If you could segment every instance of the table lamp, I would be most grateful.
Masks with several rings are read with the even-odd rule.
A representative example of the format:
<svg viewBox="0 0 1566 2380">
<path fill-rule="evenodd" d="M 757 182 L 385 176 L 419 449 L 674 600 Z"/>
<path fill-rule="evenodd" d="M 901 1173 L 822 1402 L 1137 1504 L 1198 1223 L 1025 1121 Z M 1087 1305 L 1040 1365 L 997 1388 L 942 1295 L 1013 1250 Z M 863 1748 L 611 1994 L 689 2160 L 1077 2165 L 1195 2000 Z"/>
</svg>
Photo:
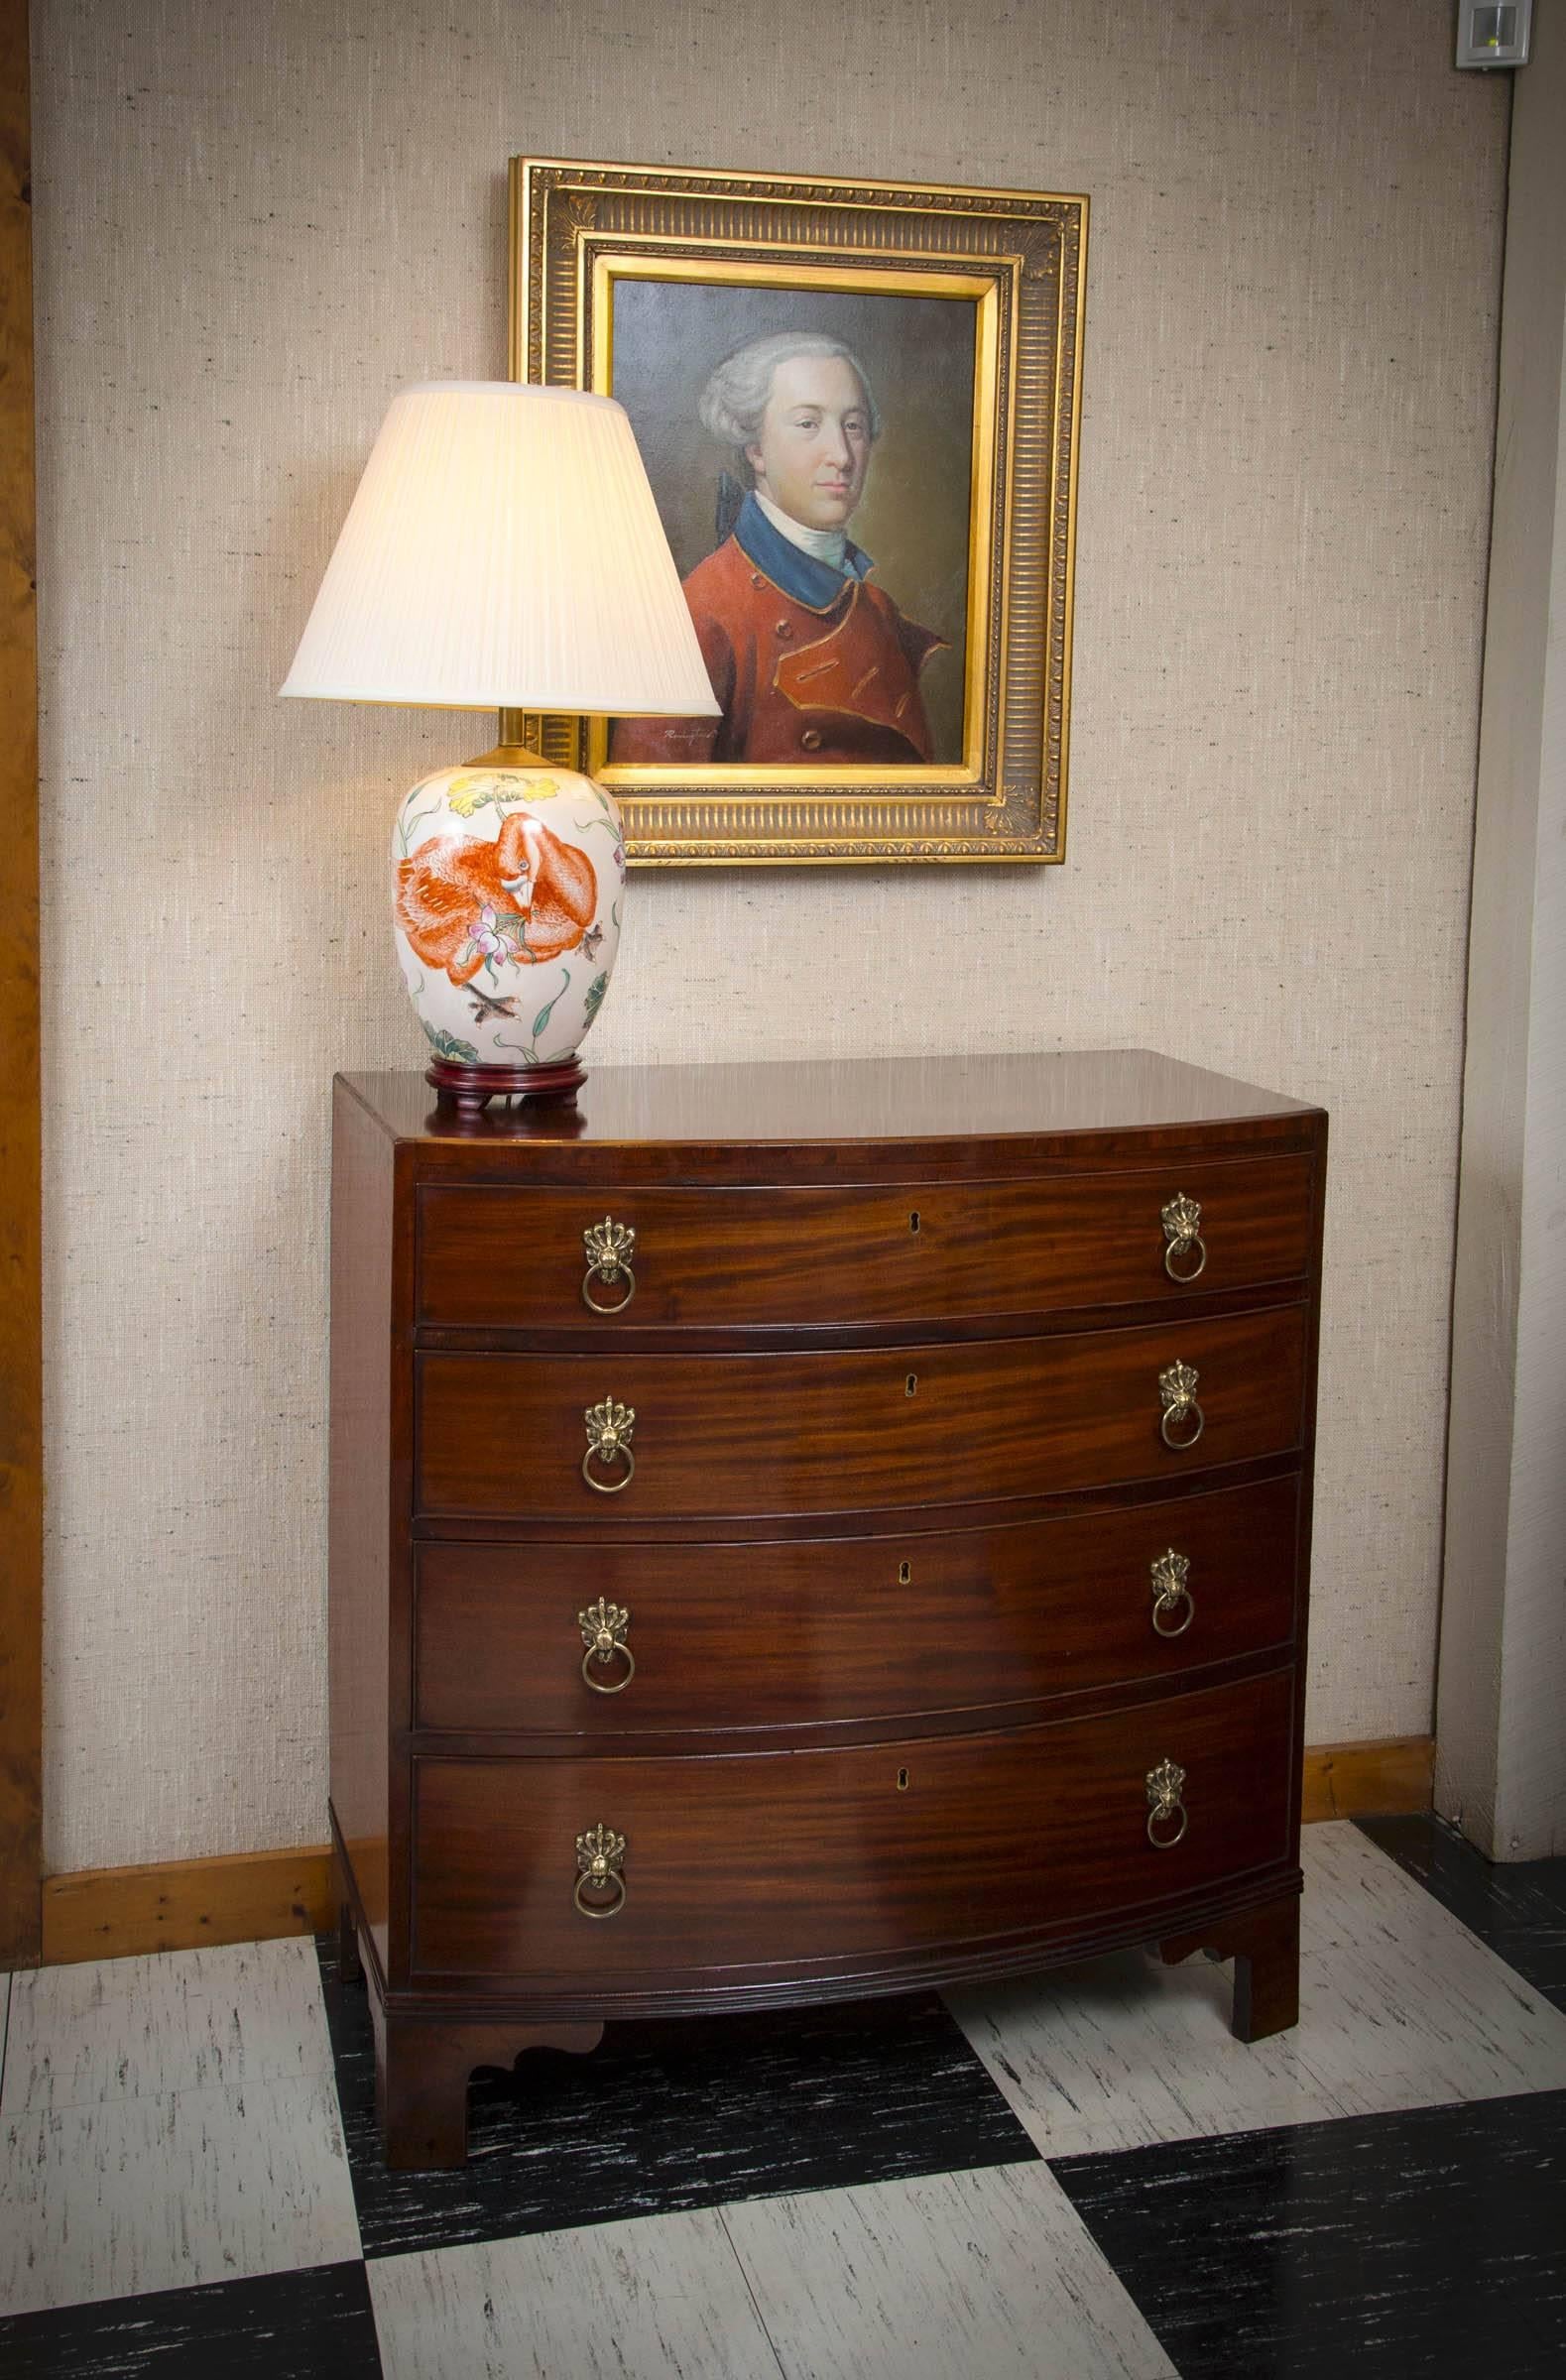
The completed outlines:
<svg viewBox="0 0 1566 2380">
<path fill-rule="evenodd" d="M 370 455 L 282 693 L 446 707 L 628 716 L 710 716 L 719 711 L 650 486 L 624 409 L 604 396 L 504 382 L 452 382 L 413 386 L 395 398 Z M 461 1107 L 478 1111 L 492 1096 L 569 1095 L 585 1077 L 576 1053 L 603 1001 L 616 955 L 624 903 L 625 843 L 616 803 L 594 780 L 505 741 L 476 759 L 420 779 L 401 805 L 392 844 L 394 934 L 405 981 L 433 1053 L 426 1078 Z"/>
</svg>

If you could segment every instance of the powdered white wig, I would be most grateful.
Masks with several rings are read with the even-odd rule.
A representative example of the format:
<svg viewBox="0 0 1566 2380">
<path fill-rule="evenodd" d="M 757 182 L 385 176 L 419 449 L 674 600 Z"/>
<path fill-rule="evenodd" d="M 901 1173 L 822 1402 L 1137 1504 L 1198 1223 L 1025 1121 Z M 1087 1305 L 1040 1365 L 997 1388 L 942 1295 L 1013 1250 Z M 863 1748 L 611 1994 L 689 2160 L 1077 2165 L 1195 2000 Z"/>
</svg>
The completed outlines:
<svg viewBox="0 0 1566 2380">
<path fill-rule="evenodd" d="M 841 340 L 820 333 L 779 332 L 755 340 L 723 361 L 709 377 L 698 405 L 701 422 L 715 437 L 742 452 L 757 438 L 778 366 L 799 356 L 842 358 L 854 371 L 864 392 L 872 441 L 881 434 L 882 422 L 868 379 L 860 360 Z"/>
</svg>

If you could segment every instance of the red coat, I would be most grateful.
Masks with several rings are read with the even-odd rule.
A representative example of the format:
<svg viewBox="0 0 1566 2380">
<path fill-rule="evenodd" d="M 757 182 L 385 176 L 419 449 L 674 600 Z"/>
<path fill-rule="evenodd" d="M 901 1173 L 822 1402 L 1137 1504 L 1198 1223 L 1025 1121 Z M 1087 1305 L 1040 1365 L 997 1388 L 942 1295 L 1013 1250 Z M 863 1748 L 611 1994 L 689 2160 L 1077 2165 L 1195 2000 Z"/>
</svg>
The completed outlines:
<svg viewBox="0 0 1566 2380">
<path fill-rule="evenodd" d="M 615 722 L 609 756 L 613 762 L 904 765 L 930 762 L 932 745 L 917 682 L 922 664 L 945 640 L 906 620 L 882 589 L 852 577 L 826 609 L 814 609 L 777 585 L 732 536 L 685 578 L 684 588 L 716 697 L 723 707 L 722 719 L 634 719 Z"/>
</svg>

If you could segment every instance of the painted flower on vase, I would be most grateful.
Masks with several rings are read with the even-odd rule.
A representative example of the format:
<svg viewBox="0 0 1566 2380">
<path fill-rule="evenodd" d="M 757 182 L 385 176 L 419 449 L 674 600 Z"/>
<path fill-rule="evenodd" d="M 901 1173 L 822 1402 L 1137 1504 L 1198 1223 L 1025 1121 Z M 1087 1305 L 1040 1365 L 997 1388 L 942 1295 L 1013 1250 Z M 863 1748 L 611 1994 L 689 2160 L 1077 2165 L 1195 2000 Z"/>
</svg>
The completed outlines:
<svg viewBox="0 0 1566 2380">
<path fill-rule="evenodd" d="M 508 772 L 459 772 L 449 774 L 449 781 L 444 787 L 443 797 L 453 814 L 470 819 L 480 807 L 515 799 L 515 786 Z M 545 775 L 534 774 L 529 777 L 528 796 L 532 802 L 554 798 L 560 790 L 557 781 Z"/>
<path fill-rule="evenodd" d="M 493 906 L 485 905 L 481 910 L 470 941 L 457 955 L 457 965 L 465 969 L 474 952 L 480 954 L 483 962 L 492 962 L 497 959 L 518 959 L 525 921 L 520 912 L 500 917 Z"/>
</svg>

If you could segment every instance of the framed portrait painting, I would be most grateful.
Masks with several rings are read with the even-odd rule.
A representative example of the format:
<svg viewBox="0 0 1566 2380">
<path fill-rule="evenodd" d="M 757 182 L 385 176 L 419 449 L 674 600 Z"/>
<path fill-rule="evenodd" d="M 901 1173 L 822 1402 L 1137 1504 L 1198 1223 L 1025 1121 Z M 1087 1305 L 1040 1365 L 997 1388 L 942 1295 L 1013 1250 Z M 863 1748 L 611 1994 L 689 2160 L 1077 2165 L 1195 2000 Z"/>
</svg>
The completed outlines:
<svg viewBox="0 0 1566 2380">
<path fill-rule="evenodd" d="M 1086 198 L 521 159 L 512 162 L 512 376 L 612 394 L 635 428 L 721 710 L 717 719 L 530 722 L 529 740 L 600 776 L 621 804 L 632 860 L 664 865 L 1063 858 Z"/>
</svg>

